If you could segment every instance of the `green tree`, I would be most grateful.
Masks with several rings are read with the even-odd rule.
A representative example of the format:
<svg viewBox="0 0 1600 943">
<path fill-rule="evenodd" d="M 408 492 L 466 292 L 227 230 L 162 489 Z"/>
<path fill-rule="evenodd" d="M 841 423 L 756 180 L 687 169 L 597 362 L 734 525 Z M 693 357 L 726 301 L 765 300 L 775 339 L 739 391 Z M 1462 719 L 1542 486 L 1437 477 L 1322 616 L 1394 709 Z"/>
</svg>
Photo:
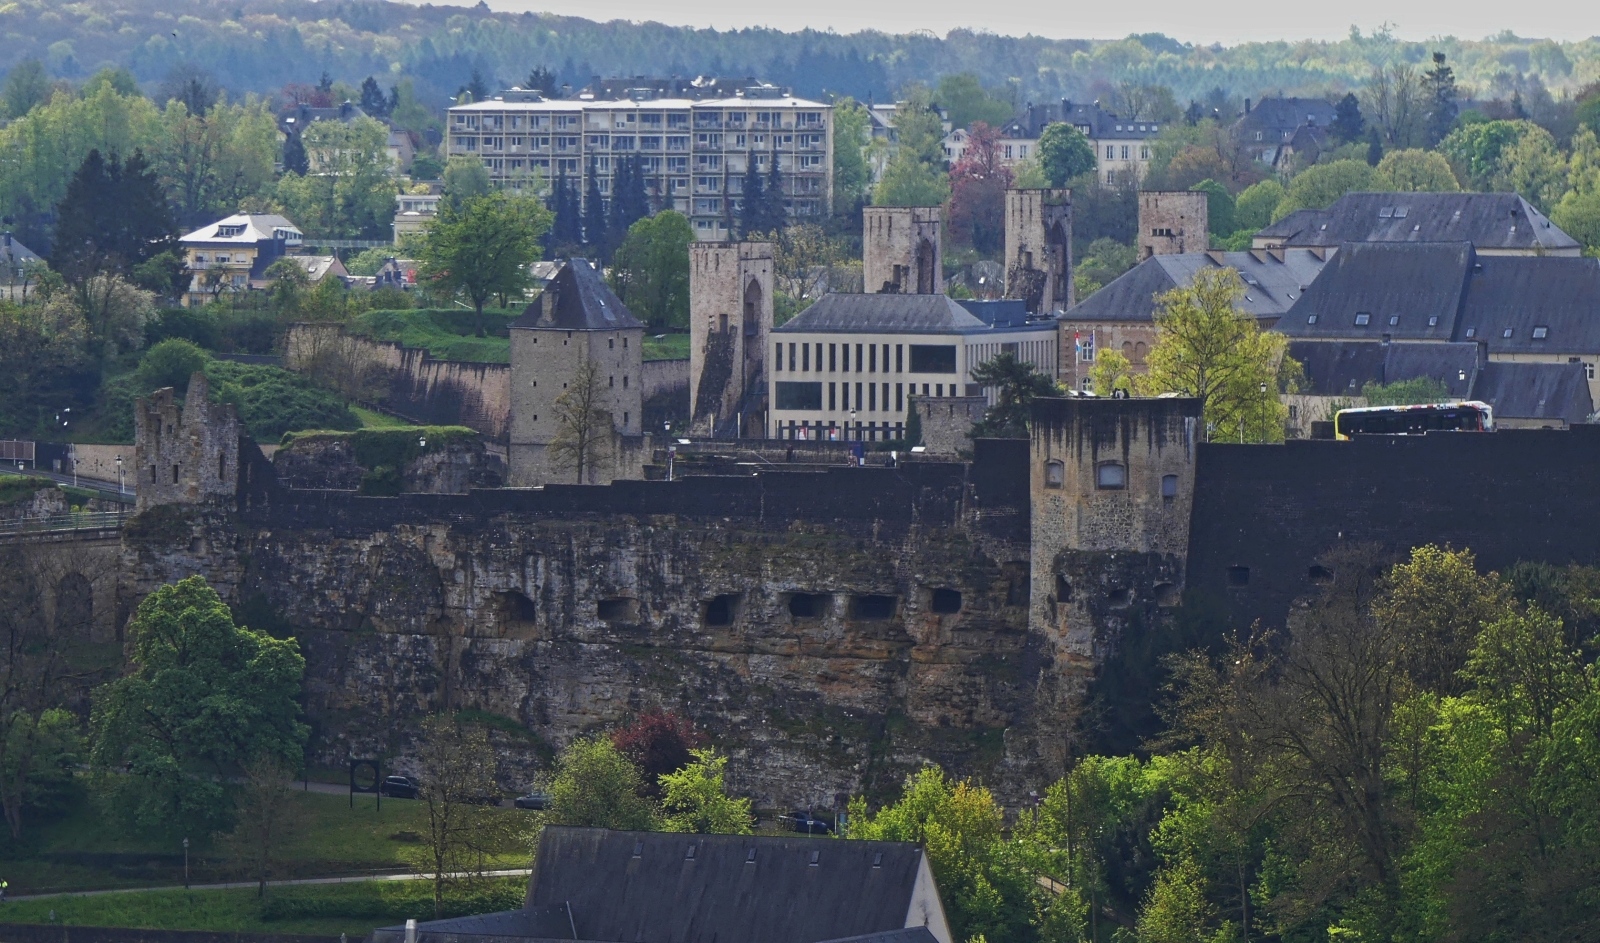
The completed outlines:
<svg viewBox="0 0 1600 943">
<path fill-rule="evenodd" d="M 1069 181 L 1096 170 L 1097 162 L 1093 149 L 1087 138 L 1075 127 L 1066 123 L 1049 123 L 1042 131 L 1036 148 L 1039 162 L 1051 187 L 1065 187 Z"/>
<path fill-rule="evenodd" d="M 727 757 L 717 756 L 714 750 L 707 748 L 691 750 L 693 761 L 675 772 L 661 775 L 662 799 L 662 828 L 667 831 L 713 834 L 751 834 L 752 815 L 748 798 L 732 798 L 725 793 L 724 782 Z"/>
<path fill-rule="evenodd" d="M 1208 210 L 1208 231 L 1213 236 L 1227 236 L 1232 234 L 1236 227 L 1236 205 L 1234 199 L 1223 185 L 1212 179 L 1208 178 L 1192 186 L 1190 190 L 1206 192 L 1207 196 Z"/>
<path fill-rule="evenodd" d="M 276 196 L 291 218 L 310 234 L 352 238 L 378 238 L 391 232 L 397 189 L 387 148 L 388 129 L 376 120 L 362 117 L 349 121 L 318 121 L 303 130 L 299 136 L 306 153 L 309 171 L 306 175 L 287 174 L 279 181 Z"/>
<path fill-rule="evenodd" d="M 154 345 L 144 352 L 135 374 L 143 393 L 167 387 L 173 387 L 180 396 L 186 393 L 189 380 L 194 373 L 203 371 L 212 358 L 208 353 L 192 342 L 181 338 L 169 338 Z"/>
<path fill-rule="evenodd" d="M 1253 184 L 1240 192 L 1235 201 L 1235 226 L 1242 230 L 1258 231 L 1272 223 L 1274 211 L 1287 195 L 1284 187 L 1275 180 L 1269 179 Z"/>
<path fill-rule="evenodd" d="M 251 95 L 236 104 L 223 99 L 197 111 L 183 100 L 168 101 L 162 113 L 150 157 L 173 204 L 173 215 L 183 227 L 195 227 L 236 211 L 247 201 L 271 196 L 275 185 L 275 161 L 279 155 L 279 132 L 269 102 Z M 302 149 L 299 167 L 286 160 L 285 170 L 306 173 Z"/>
<path fill-rule="evenodd" d="M 1461 188 L 1448 161 L 1439 152 L 1416 149 L 1393 150 L 1383 156 L 1376 166 L 1375 182 L 1378 189 L 1399 192 L 1456 192 Z"/>
<path fill-rule="evenodd" d="M 948 177 L 938 167 L 905 157 L 895 157 L 888 165 L 873 190 L 873 204 L 883 206 L 934 206 L 942 204 L 949 196 Z"/>
<path fill-rule="evenodd" d="M 446 162 L 442 174 L 444 198 L 454 202 L 458 209 L 474 198 L 488 195 L 493 190 L 491 178 L 482 160 L 474 155 L 458 155 L 451 155 Z"/>
<path fill-rule="evenodd" d="M 1347 144 L 1363 142 L 1365 136 L 1366 122 L 1361 112 L 1360 103 L 1354 93 L 1348 93 L 1335 104 L 1335 119 L 1329 129 L 1337 140 Z"/>
<path fill-rule="evenodd" d="M 1013 106 L 1010 101 L 984 88 L 979 77 L 971 72 L 945 74 L 939 80 L 934 92 L 934 98 L 945 113 L 954 128 L 969 128 L 976 122 L 982 122 L 994 127 L 1002 126 L 1012 118 Z"/>
<path fill-rule="evenodd" d="M 1457 178 L 1470 189 L 1478 191 L 1493 191 L 1504 174 L 1504 155 L 1527 135 L 1544 130 L 1529 121 L 1496 120 L 1461 125 L 1438 143 L 1438 151 L 1446 157 L 1455 169 Z"/>
<path fill-rule="evenodd" d="M 4 86 L 0 90 L 0 99 L 4 102 L 5 116 L 13 119 L 25 116 L 36 106 L 48 100 L 51 92 L 51 83 L 43 65 L 38 59 L 28 58 L 16 63 L 7 74 Z"/>
<path fill-rule="evenodd" d="M 1426 144 L 1434 147 L 1450 133 L 1458 115 L 1457 90 L 1453 69 L 1446 64 L 1446 55 L 1440 51 L 1432 54 L 1433 68 L 1424 74 L 1423 81 L 1427 109 L 1426 124 Z"/>
<path fill-rule="evenodd" d="M 838 213 L 854 207 L 863 201 L 871 181 L 871 170 L 864 151 L 870 140 L 869 130 L 870 120 L 866 107 L 848 95 L 835 101 L 833 112 L 834 142 L 833 165 L 834 177 L 833 212 Z"/>
<path fill-rule="evenodd" d="M 487 335 L 482 308 L 494 296 L 518 297 L 530 286 L 529 266 L 541 256 L 540 240 L 549 229 L 553 216 L 541 201 L 496 193 L 469 199 L 459 208 L 442 200 L 439 213 L 429 225 L 419 253 L 423 277 L 433 289 L 449 297 L 460 293 L 472 305 L 475 317 L 475 334 L 480 337 Z"/>
<path fill-rule="evenodd" d="M 141 602 L 127 628 L 128 673 L 96 690 L 91 720 L 92 740 L 91 761 L 97 773 L 96 788 L 108 809 L 145 826 L 169 828 L 184 824 L 213 831 L 230 818 L 230 801 L 224 780 L 251 758 L 274 757 L 298 765 L 308 729 L 297 719 L 304 660 L 294 639 L 280 639 L 236 625 L 225 604 L 200 576 L 194 576 L 156 590 Z"/>
<path fill-rule="evenodd" d="M 969 940 L 980 937 L 993 940 L 1026 941 L 1036 938 L 1030 924 L 1034 879 L 1007 854 L 1003 836 L 1004 814 L 989 791 L 966 780 L 952 781 L 937 767 L 929 766 L 907 777 L 900 800 L 870 815 L 863 797 L 851 798 L 846 836 L 851 839 L 915 842 L 924 844 L 956 939 Z"/>
<path fill-rule="evenodd" d="M 1376 171 L 1364 161 L 1347 159 L 1311 166 L 1293 178 L 1288 187 L 1285 196 L 1273 213 L 1274 222 L 1299 209 L 1323 209 L 1331 205 L 1340 197 L 1350 192 L 1372 190 L 1377 184 Z"/>
<path fill-rule="evenodd" d="M 893 155 L 874 189 L 873 204 L 883 206 L 941 205 L 949 197 L 949 185 L 944 164 L 942 118 L 933 108 L 927 88 L 912 88 L 897 109 L 895 116 L 895 133 L 898 141 Z"/>
<path fill-rule="evenodd" d="M 1210 436 L 1221 441 L 1280 441 L 1288 411 L 1279 401 L 1281 378 L 1292 371 L 1293 361 L 1286 356 L 1287 340 L 1280 334 L 1262 331 L 1257 321 L 1237 306 L 1244 290 L 1236 272 L 1228 267 L 1197 271 L 1190 284 L 1156 296 L 1156 340 L 1148 359 L 1148 373 L 1135 379 L 1135 390 L 1145 395 L 1171 393 L 1200 399 Z"/>
<path fill-rule="evenodd" d="M 1384 406 L 1442 402 L 1449 398 L 1447 388 L 1442 381 L 1429 377 L 1419 377 L 1387 384 L 1370 381 L 1362 387 L 1361 394 L 1370 406 Z"/>
<path fill-rule="evenodd" d="M 996 400 L 973 429 L 973 437 L 1027 438 L 1032 399 L 1036 397 L 1055 395 L 1058 391 L 1053 381 L 1035 368 L 1033 364 L 1020 360 L 1012 353 L 1000 353 L 972 371 L 973 382 L 995 389 Z"/>
<path fill-rule="evenodd" d="M 614 255 L 608 275 L 608 283 L 630 310 L 647 321 L 652 330 L 688 327 L 689 295 L 689 248 L 696 239 L 689 219 L 674 211 L 666 210 L 652 217 L 647 216 L 634 223 Z"/>
<path fill-rule="evenodd" d="M 79 291 L 80 305 L 89 304 L 82 291 L 87 281 L 101 274 L 127 275 L 136 266 L 170 247 L 174 236 L 172 220 L 164 190 L 140 151 L 136 151 L 124 162 L 114 153 L 106 160 L 98 150 L 91 150 L 73 175 L 56 210 L 59 219 L 54 234 L 53 266 Z"/>
<path fill-rule="evenodd" d="M 555 775 L 549 787 L 551 802 L 544 820 L 550 824 L 595 827 L 625 830 L 653 830 L 657 825 L 657 809 L 641 796 L 643 784 L 638 768 L 617 750 L 608 737 L 601 737 L 574 740 L 560 755 Z"/>
<path fill-rule="evenodd" d="M 1389 569 L 1371 606 L 1375 620 L 1398 640 L 1401 663 L 1411 680 L 1429 692 L 1452 695 L 1461 691 L 1463 680 L 1459 676 L 1481 627 L 1502 618 L 1510 609 L 1504 586 L 1493 575 L 1484 576 L 1477 573 L 1475 556 L 1469 551 L 1455 551 L 1429 544 L 1413 550 L 1408 560 Z"/>
</svg>

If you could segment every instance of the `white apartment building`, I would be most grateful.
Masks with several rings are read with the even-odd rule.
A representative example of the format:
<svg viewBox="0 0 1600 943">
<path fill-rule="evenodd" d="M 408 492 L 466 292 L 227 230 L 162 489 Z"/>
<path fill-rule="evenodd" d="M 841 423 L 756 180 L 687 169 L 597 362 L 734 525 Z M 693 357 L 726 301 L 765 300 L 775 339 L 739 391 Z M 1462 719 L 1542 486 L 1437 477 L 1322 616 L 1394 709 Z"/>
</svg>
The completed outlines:
<svg viewBox="0 0 1600 943">
<path fill-rule="evenodd" d="M 1012 302 L 1014 318 L 986 321 L 943 294 L 829 294 L 772 332 L 773 358 L 770 372 L 768 437 L 785 439 L 886 441 L 903 438 L 910 397 L 979 395 L 985 392 L 973 385 L 972 370 L 1006 351 L 1051 377 L 1056 369 L 1058 334 L 1054 319 L 1022 321 L 1021 302 Z"/>
<path fill-rule="evenodd" d="M 1153 145 L 1161 130 L 1160 122 L 1123 119 L 1092 104 L 1087 105 L 1064 102 L 1059 105 L 1028 106 L 1023 114 L 1002 128 L 997 145 L 1001 162 L 1010 167 L 1037 155 L 1038 137 L 1047 124 L 1064 121 L 1073 125 L 1087 138 L 1096 156 L 1097 175 L 1103 183 L 1112 184 L 1122 175 L 1135 181 L 1143 179 L 1153 155 Z M 970 145 L 970 135 L 964 128 L 946 134 L 943 144 L 947 160 L 953 165 L 961 159 Z"/>
<path fill-rule="evenodd" d="M 537 92 L 511 89 L 491 100 L 455 106 L 449 110 L 447 153 L 479 156 L 498 185 L 517 188 L 534 179 L 549 183 L 564 177 L 584 197 L 592 171 L 602 196 L 608 199 L 619 161 L 638 156 L 653 207 L 674 209 L 690 218 L 699 239 L 726 240 L 742 210 L 743 181 L 750 161 L 766 179 L 774 161 L 781 175 L 785 208 L 793 218 L 823 217 L 830 211 L 833 184 L 832 165 L 833 133 L 831 105 L 797 98 L 776 87 L 760 85 L 740 89 L 731 97 L 695 98 L 661 97 L 651 88 L 631 89 L 627 98 L 546 99 Z"/>
</svg>

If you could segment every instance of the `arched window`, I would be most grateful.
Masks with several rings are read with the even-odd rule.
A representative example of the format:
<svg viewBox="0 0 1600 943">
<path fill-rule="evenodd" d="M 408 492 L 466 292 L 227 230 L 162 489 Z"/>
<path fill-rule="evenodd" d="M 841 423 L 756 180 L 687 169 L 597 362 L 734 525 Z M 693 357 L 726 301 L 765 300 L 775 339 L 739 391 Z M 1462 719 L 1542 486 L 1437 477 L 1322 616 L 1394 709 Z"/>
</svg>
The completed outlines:
<svg viewBox="0 0 1600 943">
<path fill-rule="evenodd" d="M 1098 465 L 1096 469 L 1096 485 L 1099 490 L 1119 490 L 1126 487 L 1126 468 L 1119 462 L 1105 462 Z"/>
<path fill-rule="evenodd" d="M 1064 463 L 1055 459 L 1046 463 L 1045 485 L 1049 488 L 1061 488 L 1064 484 Z"/>
</svg>

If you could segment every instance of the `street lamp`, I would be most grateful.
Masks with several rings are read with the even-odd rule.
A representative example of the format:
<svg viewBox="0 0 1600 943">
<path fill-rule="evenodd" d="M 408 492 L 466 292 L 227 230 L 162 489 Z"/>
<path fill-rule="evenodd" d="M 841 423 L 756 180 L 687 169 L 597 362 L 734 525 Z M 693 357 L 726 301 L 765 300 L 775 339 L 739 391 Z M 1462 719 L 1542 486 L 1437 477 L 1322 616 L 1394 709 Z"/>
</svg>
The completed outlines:
<svg viewBox="0 0 1600 943">
<path fill-rule="evenodd" d="M 419 437 L 418 443 L 419 449 L 426 450 L 426 439 L 424 434 Z"/>
<path fill-rule="evenodd" d="M 124 467 L 124 460 L 119 454 L 115 459 L 115 463 L 117 467 L 119 478 L 119 494 L 125 494 Z"/>
<path fill-rule="evenodd" d="M 189 840 L 186 836 L 182 841 L 182 845 L 184 852 L 184 885 L 186 890 L 190 888 L 189 857 Z"/>
</svg>

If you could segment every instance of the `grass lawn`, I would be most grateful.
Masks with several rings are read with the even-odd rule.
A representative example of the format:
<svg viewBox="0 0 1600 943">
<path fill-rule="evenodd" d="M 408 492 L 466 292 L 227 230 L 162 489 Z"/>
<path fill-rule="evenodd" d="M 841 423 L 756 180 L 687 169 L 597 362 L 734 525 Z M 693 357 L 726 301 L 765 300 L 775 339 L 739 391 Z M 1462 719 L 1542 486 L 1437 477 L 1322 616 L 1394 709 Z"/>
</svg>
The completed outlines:
<svg viewBox="0 0 1600 943">
<path fill-rule="evenodd" d="M 472 311 L 456 309 L 420 309 L 364 312 L 347 327 L 351 332 L 383 340 L 398 342 L 406 346 L 425 348 L 435 358 L 447 360 L 494 363 L 509 363 L 509 340 L 505 333 L 507 324 L 521 313 L 521 308 L 485 310 L 485 325 L 490 337 L 475 337 L 477 325 Z"/>
<path fill-rule="evenodd" d="M 182 835 L 156 836 L 132 833 L 102 818 L 96 805 L 84 798 L 66 816 L 35 826 L 25 849 L 0 850 L 0 876 L 10 881 L 12 894 L 182 883 Z M 411 855 L 421 851 L 421 837 L 426 831 L 425 806 L 415 800 L 385 800 L 379 810 L 372 796 L 357 796 L 352 809 L 348 796 L 295 791 L 295 803 L 304 823 L 286 850 L 285 877 L 300 878 L 408 868 Z M 210 883 L 240 880 L 238 869 L 217 851 L 208 836 L 192 835 L 190 870 L 193 883 Z M 515 842 L 487 864 L 493 869 L 526 867 L 531 856 L 527 842 Z M 505 807 L 498 813 L 527 819 L 527 812 Z"/>
<path fill-rule="evenodd" d="M 690 355 L 690 335 L 686 333 L 671 333 L 659 335 L 645 333 L 642 360 L 665 360 L 688 359 Z"/>
<path fill-rule="evenodd" d="M 376 881 L 269 888 L 265 900 L 253 889 L 155 891 L 8 901 L 0 911 L 6 923 L 48 923 L 53 910 L 57 922 L 65 925 L 323 935 L 348 934 L 350 939 L 359 939 L 377 927 L 401 924 L 407 919 L 433 920 L 432 884 L 426 880 Z M 520 907 L 527 880 L 521 877 L 488 878 L 449 892 L 443 915 L 456 916 Z"/>
<path fill-rule="evenodd" d="M 361 422 L 361 428 L 402 428 L 415 425 L 407 420 L 380 412 L 353 405 L 349 409 Z"/>
</svg>

